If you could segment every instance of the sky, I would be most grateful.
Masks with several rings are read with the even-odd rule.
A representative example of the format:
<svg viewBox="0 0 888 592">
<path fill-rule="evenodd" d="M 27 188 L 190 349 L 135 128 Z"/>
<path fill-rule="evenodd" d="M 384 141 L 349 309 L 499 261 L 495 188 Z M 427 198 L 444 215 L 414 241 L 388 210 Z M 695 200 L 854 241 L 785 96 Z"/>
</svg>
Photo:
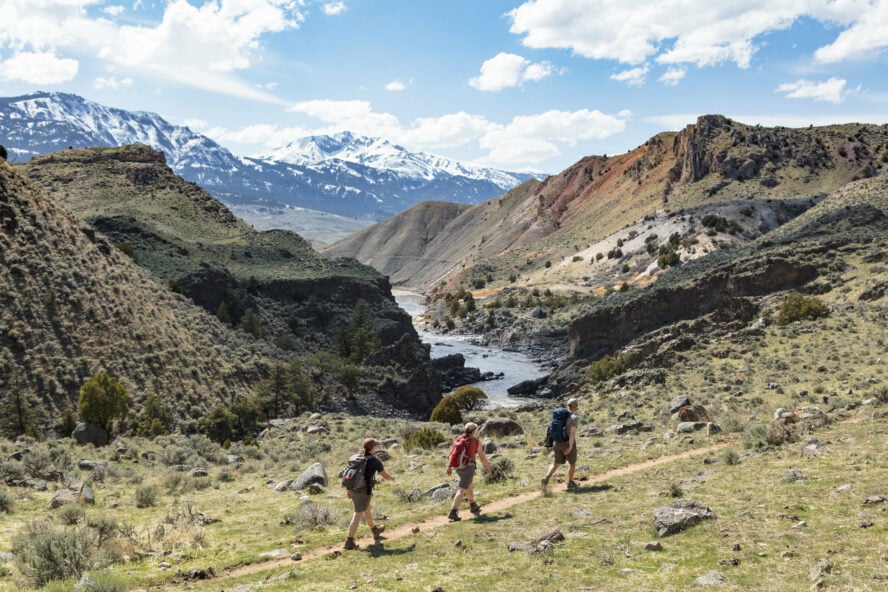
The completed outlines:
<svg viewBox="0 0 888 592">
<path fill-rule="evenodd" d="M 514 171 L 559 172 L 586 155 L 623 153 L 662 131 L 679 130 L 703 114 L 720 113 L 744 123 L 796 127 L 852 122 L 888 124 L 888 0 L 202 0 L 0 0 L 0 96 L 15 96 L 38 91 L 71 92 L 111 107 L 155 112 L 171 122 L 209 136 L 239 155 L 262 155 L 303 136 L 346 131 L 383 138 L 410 149 Z"/>
</svg>

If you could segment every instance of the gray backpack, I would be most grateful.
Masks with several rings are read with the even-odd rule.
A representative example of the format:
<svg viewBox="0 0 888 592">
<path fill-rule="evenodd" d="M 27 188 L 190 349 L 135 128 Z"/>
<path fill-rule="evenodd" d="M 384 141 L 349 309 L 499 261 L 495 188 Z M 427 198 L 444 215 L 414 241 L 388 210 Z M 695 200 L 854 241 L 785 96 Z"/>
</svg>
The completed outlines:
<svg viewBox="0 0 888 592">
<path fill-rule="evenodd" d="M 342 474 L 342 486 L 346 489 L 350 491 L 366 492 L 367 488 L 366 472 L 366 464 L 371 455 L 365 456 L 356 454 L 349 459 L 347 465 Z"/>
</svg>

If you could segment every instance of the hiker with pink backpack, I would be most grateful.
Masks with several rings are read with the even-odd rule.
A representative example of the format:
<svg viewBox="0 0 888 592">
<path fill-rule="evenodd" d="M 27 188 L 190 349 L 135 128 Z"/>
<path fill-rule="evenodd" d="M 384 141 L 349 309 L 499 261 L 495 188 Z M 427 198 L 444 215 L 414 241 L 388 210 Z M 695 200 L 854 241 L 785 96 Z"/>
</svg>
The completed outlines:
<svg viewBox="0 0 888 592">
<path fill-rule="evenodd" d="M 454 496 L 452 506 L 448 515 L 449 520 L 454 521 L 462 520 L 458 514 L 458 507 L 464 497 L 468 501 L 471 513 L 477 517 L 481 512 L 480 505 L 475 502 L 473 490 L 473 481 L 476 469 L 475 456 L 479 456 L 488 474 L 492 474 L 491 466 L 480 445 L 480 440 L 474 435 L 478 425 L 469 421 L 465 426 L 463 433 L 455 439 L 451 447 L 446 473 L 449 477 L 455 469 L 459 478 L 458 491 Z"/>
</svg>

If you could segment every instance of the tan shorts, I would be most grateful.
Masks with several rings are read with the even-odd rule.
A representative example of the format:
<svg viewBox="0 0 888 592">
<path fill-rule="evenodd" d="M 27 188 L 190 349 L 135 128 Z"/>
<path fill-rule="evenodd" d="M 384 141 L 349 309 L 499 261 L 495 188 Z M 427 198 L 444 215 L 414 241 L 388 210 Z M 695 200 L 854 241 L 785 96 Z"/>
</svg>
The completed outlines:
<svg viewBox="0 0 888 592">
<path fill-rule="evenodd" d="M 563 464 L 566 462 L 572 465 L 576 464 L 577 456 L 577 447 L 575 446 L 572 448 L 569 454 L 565 455 L 564 451 L 568 448 L 570 442 L 555 442 L 553 446 L 554 456 L 554 464 Z"/>
<path fill-rule="evenodd" d="M 459 477 L 459 482 L 458 487 L 461 489 L 466 489 L 472 485 L 472 484 L 476 469 L 476 465 L 471 464 L 464 468 L 457 468 L 456 472 Z"/>
<path fill-rule="evenodd" d="M 365 492 L 351 491 L 351 499 L 353 503 L 355 512 L 360 513 L 365 511 L 369 507 L 372 495 Z"/>
</svg>

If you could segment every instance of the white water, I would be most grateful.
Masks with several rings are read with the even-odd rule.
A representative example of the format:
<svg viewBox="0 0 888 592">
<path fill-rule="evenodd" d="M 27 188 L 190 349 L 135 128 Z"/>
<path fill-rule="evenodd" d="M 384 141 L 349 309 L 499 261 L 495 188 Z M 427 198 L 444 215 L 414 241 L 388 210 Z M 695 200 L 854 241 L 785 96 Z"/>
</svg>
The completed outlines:
<svg viewBox="0 0 888 592">
<path fill-rule="evenodd" d="M 490 381 L 485 381 L 473 384 L 488 394 L 489 406 L 516 406 L 528 400 L 510 396 L 507 392 L 508 388 L 523 381 L 542 377 L 547 373 L 527 355 L 474 344 L 470 337 L 459 335 L 443 335 L 426 331 L 417 325 L 417 331 L 422 341 L 431 344 L 431 358 L 437 358 L 452 354 L 459 353 L 464 356 L 466 367 L 477 367 L 483 372 L 504 373 L 504 378 Z M 412 292 L 392 290 L 399 306 L 414 318 L 425 311 L 421 296 Z"/>
</svg>

